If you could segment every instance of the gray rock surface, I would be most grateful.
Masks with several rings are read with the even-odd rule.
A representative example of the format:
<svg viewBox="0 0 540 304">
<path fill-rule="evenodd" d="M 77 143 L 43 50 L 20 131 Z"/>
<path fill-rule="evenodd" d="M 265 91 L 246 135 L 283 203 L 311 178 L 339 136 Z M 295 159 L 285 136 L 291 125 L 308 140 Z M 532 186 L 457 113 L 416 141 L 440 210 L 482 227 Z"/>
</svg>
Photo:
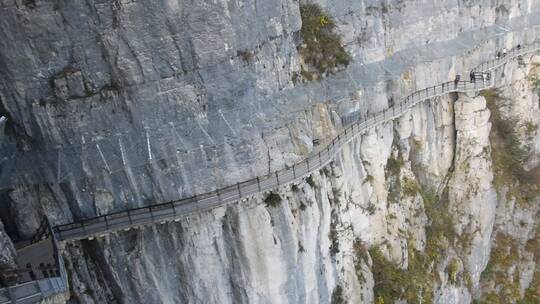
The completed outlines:
<svg viewBox="0 0 540 304">
<path fill-rule="evenodd" d="M 493 56 L 498 49 L 532 41 L 538 36 L 539 1 L 476 1 L 317 1 L 336 21 L 337 29 L 353 59 L 349 67 L 320 81 L 294 84 L 292 74 L 301 71 L 296 47 L 301 23 L 298 1 L 72 1 L 68 2 L 0 0 L 0 112 L 10 115 L 7 133 L 0 184 L 7 188 L 18 232 L 28 236 L 45 213 L 55 225 L 79 218 L 176 199 L 263 174 L 303 158 L 313 149 L 312 139 L 333 136 L 345 117 L 370 115 L 415 90 L 450 80 Z M 453 224 L 460 235 L 473 234 L 469 252 L 448 251 L 445 260 L 435 267 L 441 279 L 434 291 L 437 303 L 468 303 L 473 296 L 466 283 L 450 284 L 445 268 L 451 259 L 459 259 L 460 275 L 470 272 L 472 287 L 479 287 L 479 278 L 488 261 L 495 226 L 509 222 L 492 185 L 491 160 L 481 153 L 489 144 L 489 113 L 480 97 L 448 96 L 419 105 L 394 122 L 377 127 L 349 144 L 330 167 L 295 188 L 278 189 L 283 200 L 277 208 L 263 205 L 264 195 L 171 223 L 117 233 L 95 240 L 63 244 L 73 299 L 81 303 L 329 303 L 338 284 L 349 303 L 371 303 L 374 299 L 374 280 L 370 257 L 358 258 L 353 245 L 380 246 L 387 258 L 406 269 L 409 249 L 425 250 L 427 218 L 423 196 L 398 194 L 399 202 L 389 199 L 392 185 L 398 180 L 408 180 L 426 187 L 443 188 L 448 185 Z M 523 77 L 536 73 L 532 64 L 523 69 L 508 64 L 497 78 L 501 87 L 516 99 L 507 114 L 529 121 L 540 118 L 533 91 Z M 400 158 L 404 164 L 398 176 L 390 176 L 384 171 L 389 158 Z M 530 166 L 538 163 L 539 132 L 526 142 L 535 147 Z M 514 211 L 513 218 L 534 222 L 530 211 Z M 531 270 L 522 272 L 523 289 L 531 283 Z M 524 258 L 523 269 L 532 262 Z"/>
</svg>

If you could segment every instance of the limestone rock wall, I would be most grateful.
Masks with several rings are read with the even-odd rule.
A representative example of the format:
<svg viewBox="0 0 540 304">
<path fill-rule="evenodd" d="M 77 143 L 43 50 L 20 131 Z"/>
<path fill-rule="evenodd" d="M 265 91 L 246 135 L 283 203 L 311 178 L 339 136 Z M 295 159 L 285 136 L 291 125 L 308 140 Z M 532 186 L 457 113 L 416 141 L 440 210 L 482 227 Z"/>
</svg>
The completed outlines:
<svg viewBox="0 0 540 304">
<path fill-rule="evenodd" d="M 296 49 L 301 20 L 297 1 L 163 1 L 77 1 L 71 2 L 2 0 L 0 4 L 0 111 L 10 117 L 3 155 L 46 155 L 32 166 L 17 182 L 38 184 L 5 188 L 1 203 L 14 213 L 14 228 L 20 236 L 29 236 L 46 214 L 54 225 L 93 215 L 170 200 L 222 186 L 277 169 L 301 159 L 313 149 L 312 139 L 331 137 L 341 125 L 342 118 L 371 115 L 413 91 L 452 79 L 493 56 L 497 49 L 527 43 L 538 37 L 537 1 L 441 1 L 317 1 L 333 18 L 353 62 L 344 70 L 315 82 L 293 82 L 293 74 L 301 71 Z M 64 244 L 63 251 L 70 280 L 72 300 L 82 303 L 328 303 L 342 300 L 352 303 L 378 302 L 378 260 L 369 249 L 376 247 L 397 271 L 414 269 L 419 256 L 438 253 L 429 265 L 431 280 L 418 288 L 437 303 L 467 303 L 492 291 L 481 273 L 488 267 L 499 230 L 513 236 L 528 235 L 519 241 L 524 245 L 535 237 L 534 209 L 520 209 L 505 201 L 494 183 L 489 137 L 492 126 L 484 97 L 449 95 L 421 104 L 393 122 L 372 129 L 346 146 L 329 166 L 300 183 L 276 190 L 282 200 L 279 204 L 265 204 L 266 193 L 249 200 L 168 223 L 111 234 L 99 239 Z M 509 63 L 497 76 L 500 93 L 512 100 L 501 110 L 502 116 L 520 120 L 519 139 L 532 150 L 526 169 L 538 165 L 539 135 L 531 126 L 539 123 L 537 90 L 531 77 L 537 74 L 537 57 L 526 58 L 524 67 Z M 519 260 L 521 293 L 535 283 L 535 257 L 528 252 Z M 409 270 L 407 280 L 416 279 Z"/>
</svg>

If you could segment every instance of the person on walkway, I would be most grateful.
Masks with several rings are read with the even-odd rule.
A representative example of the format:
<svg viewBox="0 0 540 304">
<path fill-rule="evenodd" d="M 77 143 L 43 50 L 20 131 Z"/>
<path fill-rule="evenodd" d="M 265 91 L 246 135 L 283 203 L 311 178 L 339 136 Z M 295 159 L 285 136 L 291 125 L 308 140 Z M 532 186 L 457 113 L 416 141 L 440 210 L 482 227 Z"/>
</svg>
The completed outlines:
<svg viewBox="0 0 540 304">
<path fill-rule="evenodd" d="M 521 47 L 521 45 L 519 43 L 517 46 L 518 51 Z"/>
<path fill-rule="evenodd" d="M 503 51 L 503 57 L 506 56 L 507 53 L 507 49 L 505 48 L 504 47 L 502 53 Z"/>
<path fill-rule="evenodd" d="M 482 73 L 482 76 L 484 84 L 485 86 L 485 84 L 488 79 L 487 76 L 488 78 L 488 74 L 486 73 Z"/>
<path fill-rule="evenodd" d="M 460 75 L 456 75 L 454 82 L 455 89 L 457 89 L 459 81 L 460 81 Z"/>
<path fill-rule="evenodd" d="M 475 75 L 473 71 L 471 71 L 470 74 L 470 82 L 473 83 L 475 82 Z"/>
<path fill-rule="evenodd" d="M 501 53 L 499 50 L 496 54 L 496 59 L 499 59 L 501 57 Z"/>
</svg>

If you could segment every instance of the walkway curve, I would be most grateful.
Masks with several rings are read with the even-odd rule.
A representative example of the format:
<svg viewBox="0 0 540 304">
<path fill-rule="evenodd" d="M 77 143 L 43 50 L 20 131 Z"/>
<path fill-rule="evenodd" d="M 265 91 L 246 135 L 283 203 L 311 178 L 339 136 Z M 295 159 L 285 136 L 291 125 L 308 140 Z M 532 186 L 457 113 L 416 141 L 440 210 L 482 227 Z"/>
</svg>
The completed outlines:
<svg viewBox="0 0 540 304">
<path fill-rule="evenodd" d="M 137 226 L 174 221 L 179 221 L 181 217 L 193 213 L 205 211 L 266 192 L 283 185 L 298 181 L 329 163 L 343 146 L 359 135 L 373 127 L 401 116 L 417 104 L 423 101 L 451 93 L 460 92 L 476 92 L 494 86 L 494 74 L 489 72 L 500 67 L 514 58 L 540 50 L 540 41 L 525 46 L 509 50 L 507 54 L 501 58 L 488 61 L 473 69 L 474 73 L 485 73 L 491 76 L 489 80 L 446 82 L 414 92 L 395 105 L 364 120 L 358 120 L 347 126 L 331 141 L 319 151 L 312 154 L 307 158 L 289 167 L 233 185 L 191 197 L 169 202 L 112 213 L 54 227 L 55 235 L 59 241 L 68 241 L 95 238 L 115 231 L 126 230 Z"/>
</svg>

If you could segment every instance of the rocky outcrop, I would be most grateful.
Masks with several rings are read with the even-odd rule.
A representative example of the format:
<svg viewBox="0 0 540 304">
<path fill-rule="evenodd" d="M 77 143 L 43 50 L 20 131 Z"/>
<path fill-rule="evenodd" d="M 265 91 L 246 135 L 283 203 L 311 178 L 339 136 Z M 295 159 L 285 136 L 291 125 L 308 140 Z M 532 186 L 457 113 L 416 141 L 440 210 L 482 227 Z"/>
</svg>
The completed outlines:
<svg viewBox="0 0 540 304">
<path fill-rule="evenodd" d="M 3 224 L 0 219 L 0 271 L 2 270 L 16 268 L 16 252 L 12 242 L 8 235 L 5 233 Z"/>
</svg>

